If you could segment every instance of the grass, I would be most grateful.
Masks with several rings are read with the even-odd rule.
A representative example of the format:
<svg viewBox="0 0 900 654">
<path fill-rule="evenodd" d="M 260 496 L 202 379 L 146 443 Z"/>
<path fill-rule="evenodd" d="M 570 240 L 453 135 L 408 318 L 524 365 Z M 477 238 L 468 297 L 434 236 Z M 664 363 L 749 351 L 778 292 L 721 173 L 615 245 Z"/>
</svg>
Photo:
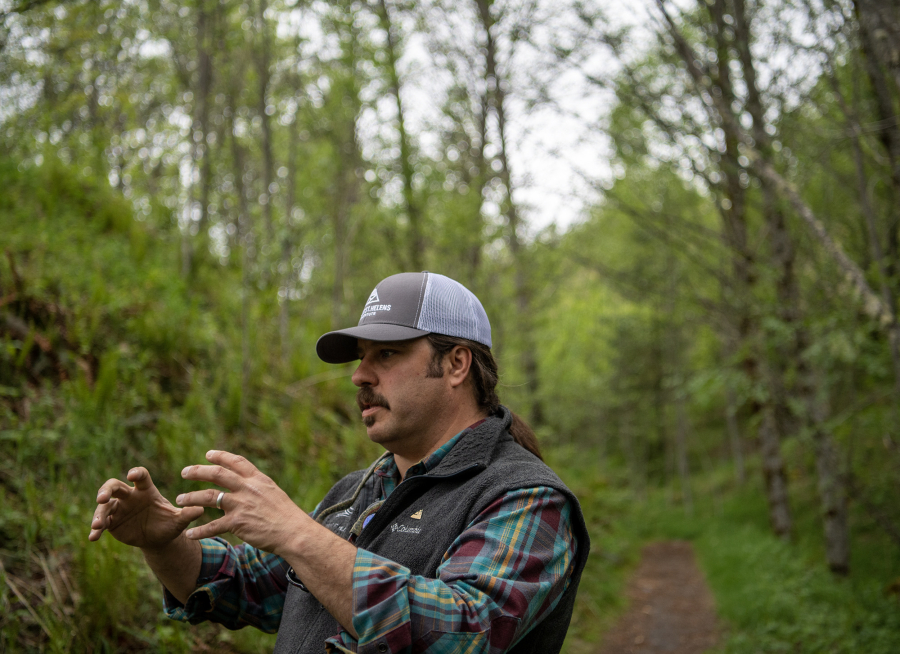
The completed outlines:
<svg viewBox="0 0 900 654">
<path fill-rule="evenodd" d="M 823 566 L 812 564 L 793 546 L 775 539 L 754 525 L 730 525 L 726 523 L 709 528 L 696 542 L 699 558 L 716 596 L 720 613 L 732 628 L 722 651 L 731 654 L 759 652 L 896 653 L 900 644 L 900 607 L 880 591 L 883 585 L 878 579 L 835 579 Z"/>
<path fill-rule="evenodd" d="M 900 575 L 900 552 L 862 516 L 852 513 L 852 551 L 851 574 L 846 578 L 836 577 L 827 570 L 814 491 L 811 483 L 799 481 L 793 485 L 797 532 L 793 543 L 786 543 L 773 536 L 765 521 L 765 509 L 760 492 L 753 488 L 741 490 L 725 502 L 722 515 L 716 519 L 703 521 L 701 533 L 694 541 L 700 561 L 717 599 L 720 614 L 729 626 L 729 636 L 722 649 L 727 654 L 749 654 L 759 652 L 781 652 L 894 654 L 900 650 L 900 602 L 884 591 L 889 583 Z"/>
<path fill-rule="evenodd" d="M 591 482 L 591 459 L 583 453 L 578 457 L 554 453 L 553 460 L 568 460 L 569 471 L 562 467 L 563 475 L 580 496 L 593 538 L 591 559 L 582 584 L 575 615 L 565 651 L 574 654 L 595 651 L 605 631 L 624 610 L 622 591 L 643 543 L 669 539 L 690 540 L 715 597 L 725 636 L 717 652 L 721 654 L 754 654 L 761 653 L 896 654 L 900 649 L 900 600 L 887 590 L 900 576 L 900 551 L 863 516 L 851 510 L 853 556 L 849 578 L 834 577 L 826 568 L 813 478 L 798 474 L 791 488 L 796 528 L 793 542 L 781 542 L 769 529 L 759 469 L 754 469 L 747 484 L 736 488 L 725 465 L 693 478 L 695 501 L 693 515 L 686 514 L 675 492 L 653 488 L 643 500 L 629 490 L 623 474 L 596 474 Z"/>
</svg>

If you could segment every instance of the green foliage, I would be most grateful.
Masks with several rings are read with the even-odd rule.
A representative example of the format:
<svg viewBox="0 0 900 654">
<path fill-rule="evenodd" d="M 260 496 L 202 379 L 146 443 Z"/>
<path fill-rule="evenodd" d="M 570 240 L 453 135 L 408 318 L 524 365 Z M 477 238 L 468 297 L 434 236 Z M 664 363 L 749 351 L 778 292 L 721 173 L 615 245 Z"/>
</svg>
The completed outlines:
<svg viewBox="0 0 900 654">
<path fill-rule="evenodd" d="M 602 634 L 625 608 L 623 591 L 643 543 L 672 539 L 691 541 L 714 594 L 725 637 L 716 652 L 732 654 L 756 652 L 870 652 L 887 654 L 894 651 L 900 635 L 900 611 L 895 593 L 890 595 L 887 582 L 900 574 L 900 557 L 860 510 L 854 513 L 855 550 L 852 575 L 846 579 L 833 576 L 824 567 L 813 478 L 794 485 L 800 500 L 795 504 L 799 526 L 796 543 L 787 543 L 774 537 L 768 528 L 762 489 L 756 484 L 734 489 L 729 470 L 719 465 L 694 479 L 699 499 L 693 517 L 672 503 L 675 498 L 664 488 L 653 490 L 644 498 L 637 495 L 622 468 L 598 466 L 600 452 L 558 448 L 551 452 L 550 460 L 580 497 L 592 537 L 592 552 L 579 595 L 565 651 L 575 653 L 595 651 Z M 750 462 L 755 471 L 759 462 Z"/>
<path fill-rule="evenodd" d="M 878 533 L 861 510 L 854 512 L 853 523 L 856 536 L 852 575 L 845 579 L 830 574 L 824 566 L 814 478 L 793 476 L 798 527 L 795 544 L 781 541 L 769 531 L 762 489 L 756 484 L 722 493 L 730 484 L 725 469 L 715 469 L 695 480 L 701 499 L 693 518 L 672 507 L 664 492 L 653 492 L 646 503 L 635 507 L 624 517 L 623 530 L 637 543 L 661 539 L 686 539 L 694 543 L 700 564 L 715 595 L 718 612 L 723 621 L 726 636 L 719 651 L 730 654 L 757 652 L 893 652 L 900 637 L 900 610 L 895 597 L 886 592 L 887 582 L 900 574 L 900 558 L 883 533 Z M 755 470 L 759 462 L 750 461 Z"/>
<path fill-rule="evenodd" d="M 341 472 L 364 465 L 374 454 L 371 444 L 361 443 L 356 430 L 350 430 L 347 385 L 333 381 L 305 386 L 294 400 L 271 392 L 263 371 L 273 367 L 256 360 L 247 386 L 241 382 L 233 297 L 240 278 L 223 268 L 202 295 L 173 273 L 169 242 L 149 234 L 153 227 L 132 219 L 128 205 L 113 191 L 58 164 L 20 170 L 0 160 L 0 184 L 6 191 L 0 209 L 0 226 L 9 255 L 0 269 L 0 296 L 14 298 L 0 311 L 27 325 L 30 334 L 24 340 L 15 330 L 0 332 L 0 384 L 5 389 L 0 404 L 0 558 L 10 581 L 0 595 L 0 606 L 17 608 L 0 619 L 4 651 L 26 650 L 40 643 L 50 651 L 123 650 L 138 646 L 157 651 L 192 651 L 199 642 L 222 643 L 245 652 L 271 650 L 271 635 L 221 634 L 214 628 L 194 630 L 160 620 L 158 587 L 138 554 L 107 537 L 89 544 L 86 535 L 97 487 L 108 477 L 121 477 L 133 465 L 146 465 L 167 497 L 189 488 L 177 473 L 187 462 L 199 462 L 210 447 L 238 450 L 280 481 L 299 503 L 311 508 Z M 251 427 L 245 431 L 236 408 L 243 392 L 253 393 Z M 297 368 L 313 375 L 320 368 L 308 351 Z M 256 357 L 277 355 L 269 349 L 258 347 Z M 261 344 L 267 336 L 261 329 L 254 336 Z M 262 313 L 265 305 L 254 301 L 253 310 Z M 136 257 L 134 243 L 142 244 Z"/>
<path fill-rule="evenodd" d="M 302 505 L 311 508 L 339 475 L 372 459 L 379 449 L 360 436 L 347 368 L 326 367 L 313 354 L 320 333 L 352 322 L 375 281 L 422 260 L 426 268 L 460 279 L 482 299 L 492 321 L 502 400 L 523 416 L 540 407 L 537 431 L 550 458 L 584 500 L 594 541 L 568 648 L 587 653 L 622 608 L 621 587 L 644 540 L 668 536 L 694 540 L 731 632 L 725 651 L 888 651 L 898 632 L 895 605 L 881 591 L 898 576 L 897 545 L 883 534 L 900 524 L 900 455 L 894 374 L 883 324 L 865 317 L 844 273 L 780 195 L 769 197 L 753 164 L 709 108 L 731 71 L 734 119 L 747 129 L 751 108 L 740 47 L 754 54 L 775 47 L 760 69 L 765 134 L 752 131 L 753 142 L 793 185 L 878 294 L 897 295 L 898 187 L 883 114 L 855 21 L 837 4 L 808 9 L 788 3 L 748 7 L 752 32 L 742 44 L 738 20 L 714 21 L 717 3 L 683 7 L 674 21 L 708 73 L 697 85 L 669 36 L 662 33 L 626 53 L 627 35 L 604 26 L 591 2 L 555 5 L 552 13 L 589 29 L 586 38 L 560 39 L 559 58 L 590 62 L 608 46 L 621 64 L 618 77 L 588 81 L 616 94 L 609 120 L 614 180 L 582 222 L 562 231 L 514 232 L 501 126 L 515 127 L 517 102 L 541 110 L 541 58 L 531 64 L 524 94 L 515 75 L 490 76 L 481 24 L 455 30 L 471 8 L 409 3 L 390 6 L 397 35 L 424 39 L 446 88 L 431 125 L 406 124 L 409 152 L 401 152 L 391 97 L 409 70 L 387 56 L 382 22 L 370 4 L 272 2 L 262 17 L 253 3 L 76 1 L 19 3 L 0 19 L 0 150 L 0 522 L 0 648 L 4 651 L 267 651 L 271 637 L 168 623 L 161 618 L 156 585 L 138 556 L 107 538 L 90 545 L 84 539 L 96 486 L 134 465 L 146 465 L 169 497 L 188 487 L 176 472 L 212 447 L 240 451 L 271 475 Z M 824 572 L 808 390 L 826 415 L 819 426 L 838 443 L 841 477 L 851 482 L 852 578 L 837 582 Z M 783 426 L 781 443 L 797 525 L 794 545 L 770 537 L 759 488 L 735 486 L 724 417 L 731 416 L 755 483 L 763 477 L 754 459 L 763 409 L 774 405 Z M 490 2 L 497 55 L 526 47 L 532 14 Z M 816 40 L 818 64 L 783 26 L 814 28 L 821 21 L 830 37 Z M 407 199 L 419 206 L 424 248 L 416 251 Z M 436 14 L 450 27 L 451 44 L 429 27 Z M 886 246 L 888 270 L 879 264 L 874 242 Z M 513 53 L 498 69 L 518 70 Z M 783 216 L 783 241 L 772 237 Z M 411 172 L 412 194 L 400 191 Z"/>
<path fill-rule="evenodd" d="M 894 652 L 900 637 L 900 615 L 895 599 L 885 596 L 880 577 L 845 580 L 835 579 L 823 566 L 799 559 L 795 548 L 776 539 L 763 527 L 752 525 L 721 524 L 709 529 L 697 543 L 709 580 L 715 590 L 720 615 L 732 625 L 732 632 L 723 650 L 728 653 L 771 652 Z M 899 563 L 894 556 L 892 569 L 897 572 Z"/>
</svg>

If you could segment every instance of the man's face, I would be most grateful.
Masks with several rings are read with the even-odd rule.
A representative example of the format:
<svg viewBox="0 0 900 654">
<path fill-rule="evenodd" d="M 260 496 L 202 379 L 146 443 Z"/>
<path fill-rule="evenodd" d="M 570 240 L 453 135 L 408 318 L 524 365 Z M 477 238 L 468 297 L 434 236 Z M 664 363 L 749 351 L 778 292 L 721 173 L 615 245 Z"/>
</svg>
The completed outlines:
<svg viewBox="0 0 900 654">
<path fill-rule="evenodd" d="M 369 438 L 396 454 L 414 453 L 440 416 L 449 399 L 449 386 L 446 377 L 428 376 L 433 351 L 425 337 L 412 340 L 396 342 L 377 342 L 360 339 L 358 343 L 359 365 L 352 377 L 353 383 L 358 387 L 357 400 Z"/>
</svg>

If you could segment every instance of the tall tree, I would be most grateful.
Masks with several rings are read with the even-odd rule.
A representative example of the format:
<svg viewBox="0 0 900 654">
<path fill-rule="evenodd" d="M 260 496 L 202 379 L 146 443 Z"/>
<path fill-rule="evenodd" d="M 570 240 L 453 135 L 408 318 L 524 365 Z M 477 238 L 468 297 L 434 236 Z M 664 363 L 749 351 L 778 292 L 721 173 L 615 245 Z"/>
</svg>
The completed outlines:
<svg viewBox="0 0 900 654">
<path fill-rule="evenodd" d="M 274 245 L 275 233 L 272 196 L 275 190 L 274 173 L 275 163 L 272 142 L 272 130 L 270 117 L 275 108 L 269 104 L 271 73 L 271 28 L 268 14 L 268 0 L 256 0 L 256 32 L 258 39 L 256 50 L 256 70 L 258 83 L 257 112 L 261 126 L 262 176 L 261 175 L 262 187 L 259 200 L 262 205 L 266 238 L 266 243 Z"/>
<path fill-rule="evenodd" d="M 409 227 L 408 248 L 408 258 L 412 270 L 422 270 L 424 266 L 426 245 L 423 224 L 423 212 L 414 185 L 415 163 L 401 92 L 401 81 L 398 61 L 400 53 L 397 31 L 387 0 L 378 0 L 377 10 L 381 27 L 385 34 L 385 65 L 389 91 L 393 98 L 396 109 L 396 126 L 399 144 L 398 166 L 403 185 L 403 204 Z"/>
<path fill-rule="evenodd" d="M 187 277 L 193 273 L 195 247 L 193 233 L 193 221 L 197 213 L 197 234 L 201 251 L 208 248 L 209 208 L 213 183 L 212 176 L 211 133 L 210 124 L 212 96 L 214 81 L 214 65 L 213 50 L 218 40 L 216 33 L 221 9 L 219 3 L 208 0 L 198 0 L 195 12 L 196 53 L 194 69 L 196 78 L 193 84 L 193 98 L 192 127 L 190 136 L 192 164 L 188 208 L 191 221 L 182 235 L 182 274 Z"/>
<path fill-rule="evenodd" d="M 519 328 L 523 341 L 521 356 L 525 382 L 529 392 L 530 416 L 532 422 L 539 425 L 544 422 L 544 413 L 539 392 L 539 375 L 533 333 L 532 291 L 528 273 L 527 255 L 522 243 L 522 222 L 519 209 L 514 198 L 510 159 L 506 91 L 507 80 L 501 69 L 497 44 L 496 28 L 497 22 L 493 12 L 493 0 L 475 0 L 480 21 L 481 35 L 484 45 L 485 80 L 491 102 L 492 112 L 497 124 L 497 161 L 499 165 L 499 174 L 505 192 L 502 211 L 506 221 L 506 237 L 514 269 L 514 289 Z"/>
</svg>

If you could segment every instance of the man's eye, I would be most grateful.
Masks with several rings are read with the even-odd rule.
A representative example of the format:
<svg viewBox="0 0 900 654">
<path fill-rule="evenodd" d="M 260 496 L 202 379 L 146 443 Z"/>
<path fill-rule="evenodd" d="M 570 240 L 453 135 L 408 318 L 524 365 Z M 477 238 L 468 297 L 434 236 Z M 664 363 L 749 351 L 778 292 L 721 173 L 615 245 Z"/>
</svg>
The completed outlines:
<svg viewBox="0 0 900 654">
<path fill-rule="evenodd" d="M 381 351 L 380 349 L 380 354 L 381 358 L 388 358 L 395 354 L 396 354 L 396 350 L 386 349 L 382 349 Z"/>
</svg>

